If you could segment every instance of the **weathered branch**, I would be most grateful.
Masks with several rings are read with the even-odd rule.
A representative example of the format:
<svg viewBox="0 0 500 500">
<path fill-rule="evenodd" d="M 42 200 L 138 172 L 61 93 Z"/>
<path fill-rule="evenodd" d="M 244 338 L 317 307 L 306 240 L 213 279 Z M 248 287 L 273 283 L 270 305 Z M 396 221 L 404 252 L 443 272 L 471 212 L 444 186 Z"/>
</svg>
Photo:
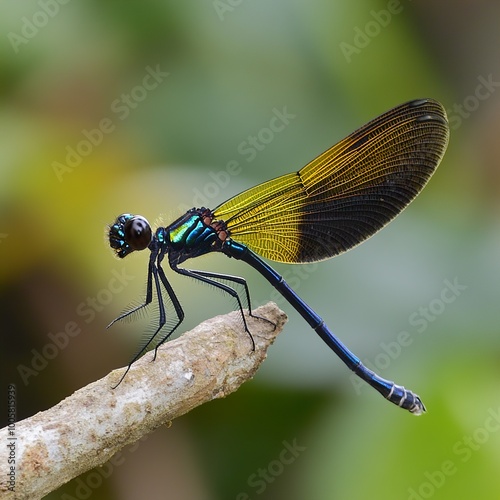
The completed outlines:
<svg viewBox="0 0 500 500">
<path fill-rule="evenodd" d="M 224 397 L 237 389 L 244 382 L 252 377 L 266 356 L 266 352 L 285 323 L 286 317 L 274 304 L 270 303 L 258 309 L 254 313 L 276 324 L 275 330 L 268 322 L 246 316 L 247 322 L 255 342 L 254 352 L 250 338 L 244 330 L 239 312 L 213 318 L 160 348 L 155 363 L 151 362 L 153 354 L 149 353 L 135 363 L 121 384 L 115 390 L 110 389 L 119 381 L 124 369 L 115 370 L 105 377 L 82 388 L 49 410 L 37 414 L 15 424 L 15 440 L 9 440 L 8 428 L 0 429 L 0 496 L 6 499 L 39 498 L 88 470 L 104 463 L 123 447 L 160 426 L 188 412 L 195 407 L 213 399 Z M 15 442 L 15 492 L 9 490 L 8 461 L 9 448 L 4 445 Z"/>
</svg>

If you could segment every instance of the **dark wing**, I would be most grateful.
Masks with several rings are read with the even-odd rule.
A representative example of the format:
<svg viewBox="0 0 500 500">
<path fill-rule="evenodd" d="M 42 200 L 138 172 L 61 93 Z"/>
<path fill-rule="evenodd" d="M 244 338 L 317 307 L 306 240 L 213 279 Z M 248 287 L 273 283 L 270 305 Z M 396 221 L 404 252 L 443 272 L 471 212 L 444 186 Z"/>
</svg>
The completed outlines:
<svg viewBox="0 0 500 500">
<path fill-rule="evenodd" d="M 327 259 L 348 250 L 368 238 L 396 217 L 421 191 L 441 161 L 448 143 L 449 129 L 445 111 L 441 104 L 431 99 L 421 99 L 402 104 L 371 121 L 323 153 L 297 172 L 282 176 L 249 189 L 222 204 L 214 210 L 215 218 L 226 221 L 231 237 L 265 258 L 285 263 L 312 262 Z"/>
</svg>

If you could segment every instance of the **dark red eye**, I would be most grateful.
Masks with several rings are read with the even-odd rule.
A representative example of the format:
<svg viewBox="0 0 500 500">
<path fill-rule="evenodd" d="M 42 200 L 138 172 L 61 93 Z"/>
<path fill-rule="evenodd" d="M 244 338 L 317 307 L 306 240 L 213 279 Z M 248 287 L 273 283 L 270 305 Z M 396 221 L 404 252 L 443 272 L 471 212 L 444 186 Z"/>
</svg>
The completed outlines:
<svg viewBox="0 0 500 500">
<path fill-rule="evenodd" d="M 148 247 L 152 238 L 152 233 L 151 228 L 147 220 L 141 216 L 134 216 L 125 223 L 124 232 L 125 240 L 133 250 L 142 250 Z"/>
</svg>

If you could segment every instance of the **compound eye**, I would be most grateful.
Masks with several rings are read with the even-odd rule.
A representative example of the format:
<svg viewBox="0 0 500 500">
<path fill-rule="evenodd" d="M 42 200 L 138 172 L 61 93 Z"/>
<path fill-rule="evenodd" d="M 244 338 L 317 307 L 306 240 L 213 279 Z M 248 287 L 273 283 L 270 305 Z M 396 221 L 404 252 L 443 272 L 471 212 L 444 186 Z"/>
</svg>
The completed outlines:
<svg viewBox="0 0 500 500">
<path fill-rule="evenodd" d="M 151 228 L 147 220 L 141 216 L 134 216 L 125 223 L 124 230 L 125 240 L 133 250 L 142 250 L 148 247 L 152 238 L 152 233 Z"/>
</svg>

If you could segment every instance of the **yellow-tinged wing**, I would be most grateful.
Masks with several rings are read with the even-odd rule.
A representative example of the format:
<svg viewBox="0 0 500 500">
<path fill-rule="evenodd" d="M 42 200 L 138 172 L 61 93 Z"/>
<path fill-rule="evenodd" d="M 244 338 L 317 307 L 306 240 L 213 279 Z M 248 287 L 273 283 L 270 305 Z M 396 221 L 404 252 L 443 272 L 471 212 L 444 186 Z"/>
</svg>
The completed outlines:
<svg viewBox="0 0 500 500">
<path fill-rule="evenodd" d="M 423 99 L 402 104 L 368 123 L 323 153 L 297 172 L 284 175 L 249 189 L 222 204 L 213 211 L 216 219 L 224 220 L 233 239 L 242 243 L 258 254 L 271 260 L 288 263 L 311 262 L 327 259 L 347 250 L 368 238 L 388 223 L 406 207 L 423 188 L 443 157 L 448 142 L 449 130 L 445 111 L 441 104 L 431 99 Z"/>
</svg>

